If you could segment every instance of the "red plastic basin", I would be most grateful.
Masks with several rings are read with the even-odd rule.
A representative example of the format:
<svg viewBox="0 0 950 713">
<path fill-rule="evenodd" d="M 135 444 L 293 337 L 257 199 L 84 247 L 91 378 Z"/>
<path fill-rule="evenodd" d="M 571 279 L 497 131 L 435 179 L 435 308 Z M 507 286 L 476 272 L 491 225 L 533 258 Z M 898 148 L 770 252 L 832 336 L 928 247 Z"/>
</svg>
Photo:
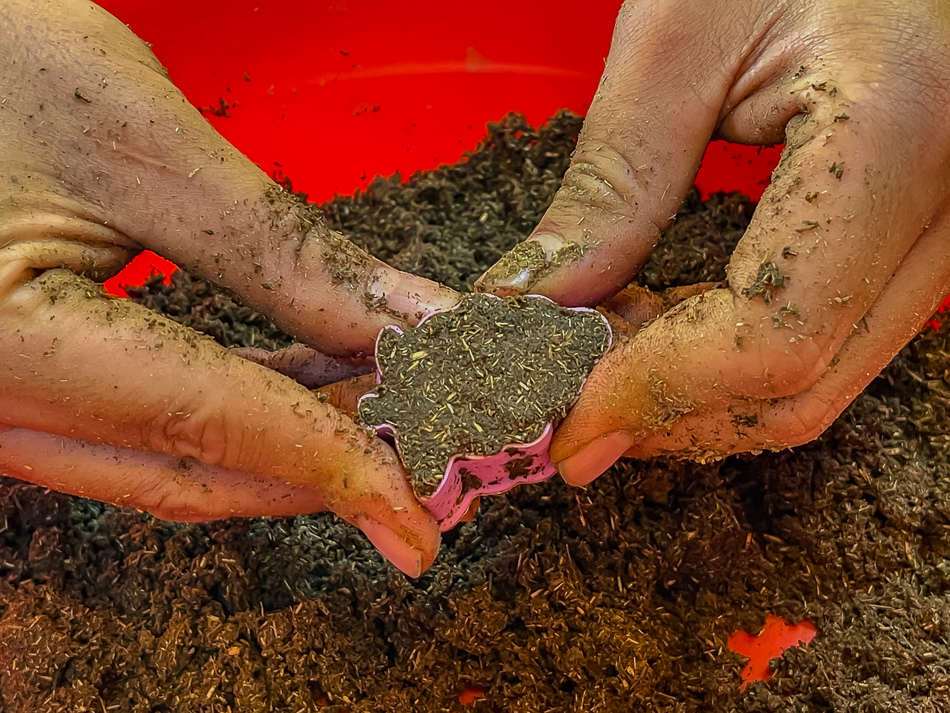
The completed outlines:
<svg viewBox="0 0 950 713">
<path fill-rule="evenodd" d="M 602 71 L 620 0 L 590 0 L 581 5 L 555 0 L 527 0 L 511 5 L 468 2 L 374 0 L 322 2 L 302 0 L 98 0 L 149 43 L 191 102 L 200 107 L 216 107 L 221 115 L 204 113 L 217 130 L 271 175 L 292 178 L 294 187 L 319 202 L 363 187 L 377 174 L 409 173 L 455 162 L 485 134 L 485 124 L 516 110 L 537 124 L 563 107 L 584 114 Z M 696 182 L 704 192 L 740 190 L 758 199 L 778 158 L 778 151 L 713 142 Z M 152 269 L 166 270 L 174 266 L 146 254 L 109 285 L 116 292 L 120 284 L 139 283 Z M 760 657 L 759 668 L 767 671 L 767 661 L 792 641 Z"/>
<path fill-rule="evenodd" d="M 595 90 L 609 46 L 618 0 L 593 0 L 582 7 L 557 0 L 527 0 L 511 7 L 472 2 L 395 1 L 315 2 L 305 0 L 99 0 L 151 45 L 173 80 L 197 107 L 216 107 L 220 115 L 204 113 L 217 130 L 271 175 L 291 177 L 294 187 L 319 202 L 364 186 L 377 174 L 410 173 L 455 162 L 484 135 L 486 122 L 500 120 L 508 111 L 518 111 L 537 124 L 564 107 L 583 115 Z M 777 151 L 717 143 L 711 147 L 697 181 L 703 191 L 740 190 L 758 198 L 777 159 Z M 146 253 L 107 287 L 121 294 L 120 284 L 138 283 L 153 270 L 166 272 L 174 266 Z"/>
</svg>

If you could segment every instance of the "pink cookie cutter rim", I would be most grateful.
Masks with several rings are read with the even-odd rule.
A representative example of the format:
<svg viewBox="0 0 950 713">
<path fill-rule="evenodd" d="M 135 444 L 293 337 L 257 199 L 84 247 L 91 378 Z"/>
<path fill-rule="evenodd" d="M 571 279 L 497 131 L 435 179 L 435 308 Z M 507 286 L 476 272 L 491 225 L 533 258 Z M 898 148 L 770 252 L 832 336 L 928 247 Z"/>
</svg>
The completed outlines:
<svg viewBox="0 0 950 713">
<path fill-rule="evenodd" d="M 494 455 L 456 454 L 449 459 L 442 479 L 434 494 L 419 500 L 440 524 L 440 531 L 446 532 L 454 528 L 469 509 L 473 500 L 484 495 L 494 495 L 506 492 L 519 485 L 544 481 L 558 472 L 550 458 L 549 449 L 554 430 L 553 424 L 549 422 L 545 426 L 540 436 L 529 443 L 509 443 Z M 378 358 L 380 342 L 386 331 L 393 331 L 402 336 L 406 331 L 394 324 L 383 328 L 377 336 L 374 351 L 376 358 L 376 384 L 382 383 L 382 372 Z M 402 461 L 397 430 L 390 424 L 385 423 L 372 426 L 378 435 L 392 440 L 397 453 Z M 612 346 L 613 334 L 608 320 L 597 310 L 585 307 L 569 307 L 569 311 L 595 314 L 602 320 L 607 330 L 607 342 L 603 353 L 607 354 Z M 431 311 L 420 320 L 417 327 L 432 317 L 458 309 L 459 304 L 448 309 Z M 572 407 L 582 391 L 587 379 L 586 375 L 568 406 Z M 371 392 L 360 397 L 358 406 L 368 399 L 378 398 L 378 394 Z M 542 295 L 525 295 L 526 298 L 545 300 L 554 304 L 553 300 Z M 487 295 L 496 299 L 502 299 L 492 295 Z M 601 356 L 593 364 L 600 362 Z"/>
</svg>

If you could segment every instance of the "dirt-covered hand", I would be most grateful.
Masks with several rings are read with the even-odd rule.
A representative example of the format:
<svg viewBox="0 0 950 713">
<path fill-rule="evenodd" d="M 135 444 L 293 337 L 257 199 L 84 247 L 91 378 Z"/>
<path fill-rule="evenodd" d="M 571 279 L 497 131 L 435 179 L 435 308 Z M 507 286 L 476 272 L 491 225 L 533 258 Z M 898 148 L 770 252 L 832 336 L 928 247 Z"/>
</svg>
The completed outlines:
<svg viewBox="0 0 950 713">
<path fill-rule="evenodd" d="M 782 159 L 728 267 L 726 283 L 685 299 L 623 343 L 595 369 L 577 405 L 558 432 L 551 452 L 566 480 L 577 485 L 591 481 L 623 454 L 640 457 L 664 454 L 702 458 L 803 443 L 818 436 L 928 319 L 950 287 L 950 121 L 950 4 L 929 0 L 712 0 L 644 0 L 623 4 L 604 74 L 559 193 L 534 234 L 482 277 L 481 288 L 499 292 L 537 292 L 567 304 L 598 304 L 617 293 L 642 267 L 690 186 L 708 141 L 715 137 L 751 144 L 786 143 Z"/>
<path fill-rule="evenodd" d="M 319 212 L 288 195 L 212 129 L 172 84 L 150 50 L 113 16 L 81 0 L 6 0 L 0 3 L 0 448 L 0 472 L 60 490 L 138 508 L 172 520 L 201 520 L 237 515 L 288 515 L 329 509 L 361 528 L 398 567 L 416 576 L 433 560 L 439 541 L 438 526 L 412 496 L 393 450 L 291 379 L 228 352 L 214 342 L 130 302 L 105 298 L 94 281 L 110 277 L 143 248 L 151 248 L 192 272 L 233 290 L 300 340 L 330 355 L 351 356 L 369 352 L 382 325 L 414 323 L 424 311 L 455 304 L 453 292 L 386 267 L 329 230 Z"/>
</svg>

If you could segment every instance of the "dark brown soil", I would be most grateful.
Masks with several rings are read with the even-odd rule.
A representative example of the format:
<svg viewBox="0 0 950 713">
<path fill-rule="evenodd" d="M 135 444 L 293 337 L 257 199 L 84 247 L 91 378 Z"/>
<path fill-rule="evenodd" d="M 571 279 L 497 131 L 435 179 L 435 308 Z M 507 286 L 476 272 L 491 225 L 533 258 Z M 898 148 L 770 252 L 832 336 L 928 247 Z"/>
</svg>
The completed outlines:
<svg viewBox="0 0 950 713">
<path fill-rule="evenodd" d="M 181 526 L 7 480 L 0 501 L 0 708 L 11 713 L 314 711 L 428 712 L 459 710 L 458 693 L 469 681 L 485 686 L 485 698 L 465 710 L 511 713 L 622 711 L 789 711 L 934 712 L 950 710 L 950 432 L 948 428 L 950 327 L 917 337 L 819 441 L 790 452 L 735 458 L 713 465 L 624 462 L 581 491 L 553 480 L 484 501 L 478 519 L 447 535 L 436 565 L 417 581 L 408 580 L 383 562 L 356 531 L 327 515 Z M 579 121 L 564 116 L 537 134 L 514 117 L 493 129 L 489 142 L 466 162 L 409 181 L 377 181 L 366 194 L 326 205 L 332 223 L 374 252 L 401 266 L 463 288 L 535 225 L 565 169 Z M 703 204 L 694 193 L 643 274 L 653 288 L 722 278 L 725 259 L 751 215 L 752 204 L 737 196 L 717 196 Z M 810 646 L 788 654 L 771 683 L 737 691 L 741 659 L 726 650 L 725 638 L 739 627 L 755 631 L 767 612 L 812 619 L 820 631 Z M 257 319 L 232 307 L 181 275 L 174 282 L 171 303 L 202 306 L 180 310 L 183 320 L 239 333 L 242 344 L 274 338 L 274 332 L 242 324 Z M 169 291 L 153 283 L 140 299 L 153 305 L 169 301 Z"/>
<path fill-rule="evenodd" d="M 387 328 L 380 336 L 376 351 L 382 375 L 381 384 L 360 405 L 359 416 L 366 425 L 391 427 L 416 495 L 430 497 L 440 485 L 452 456 L 495 455 L 511 444 L 526 444 L 539 439 L 547 423 L 560 424 L 591 369 L 610 345 L 610 331 L 605 319 L 595 312 L 571 310 L 539 297 L 508 297 L 502 300 L 488 295 L 465 295 L 457 308 L 433 316 L 414 329 L 403 332 Z"/>
</svg>

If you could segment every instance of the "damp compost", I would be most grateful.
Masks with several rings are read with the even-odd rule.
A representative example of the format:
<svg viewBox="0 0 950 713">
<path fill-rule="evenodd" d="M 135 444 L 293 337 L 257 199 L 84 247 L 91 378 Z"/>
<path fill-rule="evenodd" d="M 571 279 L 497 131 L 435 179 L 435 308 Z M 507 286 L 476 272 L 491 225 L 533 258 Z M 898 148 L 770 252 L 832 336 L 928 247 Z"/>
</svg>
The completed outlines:
<svg viewBox="0 0 950 713">
<path fill-rule="evenodd" d="M 568 310 L 543 297 L 508 297 L 501 299 L 485 294 L 464 294 L 457 307 L 433 315 L 408 331 L 391 328 L 382 330 L 375 349 L 381 383 L 359 403 L 359 416 L 363 423 L 392 431 L 415 494 L 430 497 L 440 485 L 453 456 L 493 456 L 511 444 L 527 444 L 539 439 L 546 426 L 560 424 L 579 392 L 588 373 L 610 345 L 610 331 L 605 319 L 592 310 Z"/>
<path fill-rule="evenodd" d="M 734 457 L 715 464 L 623 461 L 585 489 L 571 489 L 556 479 L 483 500 L 477 519 L 446 534 L 436 564 L 411 581 L 384 562 L 357 531 L 327 514 L 181 525 L 10 480 L 0 482 L 0 710 L 14 712 L 397 712 L 792 711 L 940 712 L 950 709 L 950 432 L 948 426 L 950 327 L 917 336 L 818 441 L 789 451 Z M 480 273 L 531 231 L 550 202 L 569 161 L 581 120 L 563 113 L 537 131 L 514 115 L 493 126 L 484 142 L 460 163 L 409 178 L 376 179 L 366 191 L 322 206 L 333 228 L 400 268 L 468 290 Z M 755 205 L 742 196 L 718 194 L 704 201 L 693 191 L 638 279 L 652 289 L 722 279 L 727 257 L 747 224 Z M 267 321 L 209 285 L 178 271 L 168 286 L 155 278 L 134 298 L 230 345 L 276 348 L 291 342 Z M 738 629 L 756 632 L 767 613 L 812 621 L 820 631 L 812 643 L 775 662 L 775 679 L 738 691 L 742 658 L 727 651 L 726 638 Z M 463 707 L 458 694 L 474 683 L 484 697 Z"/>
</svg>

